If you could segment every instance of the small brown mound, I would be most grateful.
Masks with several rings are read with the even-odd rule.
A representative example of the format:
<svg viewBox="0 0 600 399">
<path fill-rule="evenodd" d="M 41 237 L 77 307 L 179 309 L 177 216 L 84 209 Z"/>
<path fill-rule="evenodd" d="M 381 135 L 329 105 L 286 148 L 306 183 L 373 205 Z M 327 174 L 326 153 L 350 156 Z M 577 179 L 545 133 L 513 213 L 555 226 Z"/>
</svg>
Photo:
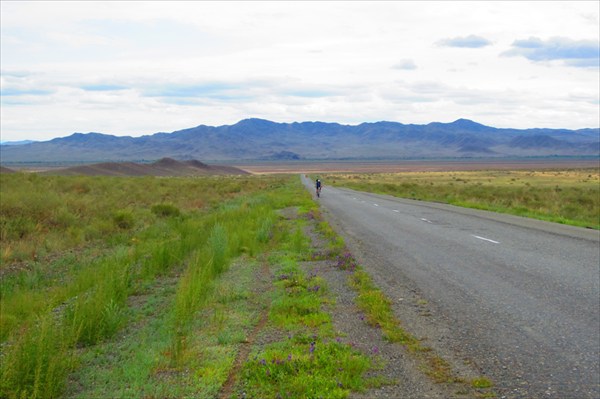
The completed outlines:
<svg viewBox="0 0 600 399">
<path fill-rule="evenodd" d="M 152 166 L 159 167 L 177 167 L 181 165 L 181 162 L 171 158 L 165 157 L 153 163 Z"/>
<path fill-rule="evenodd" d="M 201 169 L 205 169 L 210 168 L 208 165 L 204 163 L 197 160 L 189 160 L 189 161 L 182 162 L 187 165 Z"/>
<path fill-rule="evenodd" d="M 151 164 L 141 164 L 130 162 L 111 162 L 77 166 L 49 171 L 45 174 L 71 175 L 110 176 L 186 176 L 219 175 L 240 175 L 249 174 L 248 172 L 231 166 L 214 166 L 208 165 L 196 160 L 181 162 L 171 158 L 163 158 Z"/>
</svg>

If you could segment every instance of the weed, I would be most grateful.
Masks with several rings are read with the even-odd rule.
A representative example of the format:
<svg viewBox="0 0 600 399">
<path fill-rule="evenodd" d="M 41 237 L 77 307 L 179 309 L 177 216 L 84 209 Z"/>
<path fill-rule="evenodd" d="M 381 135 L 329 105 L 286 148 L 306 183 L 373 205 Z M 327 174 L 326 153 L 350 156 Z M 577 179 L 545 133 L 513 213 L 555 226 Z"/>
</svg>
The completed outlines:
<svg viewBox="0 0 600 399">
<path fill-rule="evenodd" d="M 332 341 L 323 341 L 313 338 L 308 344 L 304 340 L 291 338 L 283 342 L 272 344 L 254 355 L 251 361 L 246 364 L 242 372 L 243 383 L 239 390 L 243 390 L 248 398 L 317 398 L 321 397 L 334 398 L 344 398 L 352 391 L 361 391 L 370 386 L 368 380 L 362 376 L 371 366 L 370 360 L 354 350 L 348 345 Z"/>
<path fill-rule="evenodd" d="M 348 250 L 345 250 L 343 254 L 337 256 L 337 263 L 336 265 L 339 269 L 351 271 L 354 271 L 358 265 L 356 261 L 352 255 Z"/>
<path fill-rule="evenodd" d="M 471 386 L 475 388 L 482 389 L 489 388 L 493 386 L 493 383 L 486 377 L 480 377 L 472 380 L 471 381 Z"/>
</svg>

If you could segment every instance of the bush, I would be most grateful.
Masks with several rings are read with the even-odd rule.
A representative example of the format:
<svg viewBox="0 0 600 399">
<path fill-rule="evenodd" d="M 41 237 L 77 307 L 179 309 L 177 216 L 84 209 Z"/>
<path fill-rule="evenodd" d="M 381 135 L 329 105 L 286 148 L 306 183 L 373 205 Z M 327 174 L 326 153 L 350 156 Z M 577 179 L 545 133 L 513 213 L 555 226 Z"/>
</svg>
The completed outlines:
<svg viewBox="0 0 600 399">
<path fill-rule="evenodd" d="M 127 211 L 117 211 L 113 216 L 113 220 L 116 226 L 121 229 L 126 230 L 131 229 L 134 225 L 134 218 L 131 212 Z"/>
<path fill-rule="evenodd" d="M 179 209 L 173 205 L 171 204 L 157 204 L 152 206 L 151 211 L 151 212 L 157 216 L 162 217 L 176 217 L 181 215 L 181 213 Z"/>
</svg>

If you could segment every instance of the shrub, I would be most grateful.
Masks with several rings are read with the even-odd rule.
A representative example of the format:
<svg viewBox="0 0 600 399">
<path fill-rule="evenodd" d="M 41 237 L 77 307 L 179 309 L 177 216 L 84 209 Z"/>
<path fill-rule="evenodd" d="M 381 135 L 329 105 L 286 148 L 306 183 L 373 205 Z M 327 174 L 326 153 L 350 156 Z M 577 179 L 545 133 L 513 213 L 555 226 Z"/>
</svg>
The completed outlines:
<svg viewBox="0 0 600 399">
<path fill-rule="evenodd" d="M 157 216 L 162 217 L 176 217 L 181 215 L 181 213 L 179 209 L 173 205 L 171 204 L 157 204 L 152 206 L 151 211 L 151 212 Z"/>
<path fill-rule="evenodd" d="M 118 228 L 126 230 L 131 229 L 134 225 L 134 218 L 131 212 L 127 211 L 117 211 L 113 216 L 113 221 Z"/>
</svg>

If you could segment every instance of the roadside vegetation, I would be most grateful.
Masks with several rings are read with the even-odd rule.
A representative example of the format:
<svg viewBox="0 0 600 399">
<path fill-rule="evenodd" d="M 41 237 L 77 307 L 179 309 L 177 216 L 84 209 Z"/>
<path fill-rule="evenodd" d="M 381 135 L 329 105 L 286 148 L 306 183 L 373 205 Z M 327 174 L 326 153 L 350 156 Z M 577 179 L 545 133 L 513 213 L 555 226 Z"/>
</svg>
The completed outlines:
<svg viewBox="0 0 600 399">
<path fill-rule="evenodd" d="M 348 187 L 352 189 L 396 196 L 404 198 L 445 203 L 472 208 L 488 210 L 595 229 L 600 229 L 600 169 L 575 169 L 570 170 L 518 171 L 473 171 L 451 172 L 416 172 L 373 174 L 329 174 L 320 176 L 326 184 Z"/>
<path fill-rule="evenodd" d="M 277 210 L 293 207 L 309 213 L 316 206 L 296 176 L 255 177 L 153 178 L 63 177 L 16 173 L 0 176 L 2 253 L 0 292 L 0 398 L 174 397 L 218 397 L 226 392 L 237 397 L 273 398 L 280 397 L 345 397 L 352 391 L 360 391 L 382 383 L 364 375 L 378 364 L 338 339 L 326 307 L 333 302 L 322 279 L 299 268 L 299 262 L 312 256 L 309 242 L 302 229 L 304 220 L 283 218 Z M 258 324 L 268 332 L 266 342 L 251 347 L 246 358 L 239 355 L 253 339 Z"/>
</svg>

